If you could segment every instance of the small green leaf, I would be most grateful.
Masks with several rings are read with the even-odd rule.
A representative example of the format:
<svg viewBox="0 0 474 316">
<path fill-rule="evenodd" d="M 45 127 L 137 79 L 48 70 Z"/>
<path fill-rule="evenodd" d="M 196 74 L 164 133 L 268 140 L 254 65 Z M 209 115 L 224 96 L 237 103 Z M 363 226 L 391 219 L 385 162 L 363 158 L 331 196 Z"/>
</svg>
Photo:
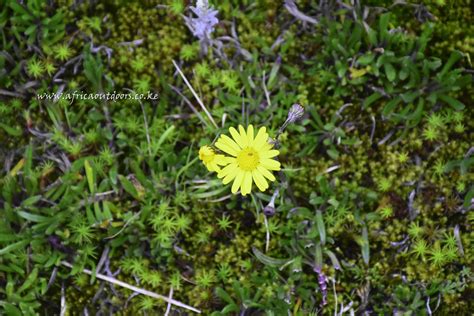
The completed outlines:
<svg viewBox="0 0 474 316">
<path fill-rule="evenodd" d="M 281 61 L 277 60 L 272 67 L 268 80 L 267 85 L 268 90 L 272 90 L 273 87 L 276 81 L 275 80 L 276 78 L 281 65 Z"/>
<path fill-rule="evenodd" d="M 395 98 L 386 103 L 386 104 L 383 109 L 382 114 L 385 117 L 391 114 L 395 108 L 401 101 L 402 100 L 401 97 L 395 97 Z"/>
<path fill-rule="evenodd" d="M 228 305 L 223 308 L 221 313 L 224 314 L 232 313 L 236 313 L 240 311 L 240 307 L 239 309 L 238 305 L 232 304 L 233 305 Z"/>
<path fill-rule="evenodd" d="M 396 76 L 396 72 L 394 67 L 389 63 L 385 63 L 384 65 L 384 69 L 388 80 L 391 82 L 393 82 L 395 80 Z"/>
<path fill-rule="evenodd" d="M 0 235 L 0 242 L 6 242 L 16 240 L 19 238 L 14 234 L 12 233 L 3 233 L 1 234 Z"/>
<path fill-rule="evenodd" d="M 382 97 L 382 94 L 378 92 L 375 92 L 372 94 L 364 100 L 363 104 L 363 108 L 366 108 L 373 103 L 378 100 Z"/>
<path fill-rule="evenodd" d="M 416 91 L 412 92 L 407 92 L 400 95 L 400 96 L 405 103 L 410 103 L 412 102 L 419 96 L 420 92 Z"/>
<path fill-rule="evenodd" d="M 449 96 L 445 95 L 440 95 L 439 98 L 450 105 L 450 106 L 459 111 L 464 109 L 465 107 L 465 105 L 459 101 Z"/>
<path fill-rule="evenodd" d="M 1 304 L 1 305 L 8 316 L 22 316 L 23 314 L 16 306 L 10 303 L 6 302 L 5 302 Z"/>
<path fill-rule="evenodd" d="M 377 45 L 377 32 L 369 27 L 367 31 L 368 37 L 368 38 L 370 45 L 375 46 Z"/>
<path fill-rule="evenodd" d="M 336 149 L 332 148 L 333 149 L 328 149 L 327 152 L 328 156 L 329 156 L 333 159 L 338 159 L 339 155 L 339 153 Z"/>
<path fill-rule="evenodd" d="M 23 134 L 22 130 L 15 128 L 9 126 L 3 123 L 0 123 L 0 127 L 2 127 L 6 132 L 12 136 L 21 136 Z"/>
<path fill-rule="evenodd" d="M 252 250 L 254 254 L 260 262 L 261 261 L 263 264 L 274 267 L 278 267 L 283 265 L 287 263 L 290 259 L 278 259 L 270 257 L 262 253 L 261 251 L 254 247 L 252 247 Z"/>
<path fill-rule="evenodd" d="M 336 61 L 335 65 L 338 77 L 340 78 L 344 77 L 344 76 L 347 71 L 347 66 L 339 61 L 340 60 Z"/>
<path fill-rule="evenodd" d="M 326 234 L 324 222 L 322 213 L 319 209 L 316 213 L 316 223 L 319 234 L 321 240 L 321 244 L 324 245 L 326 241 Z"/>
<path fill-rule="evenodd" d="M 315 246 L 315 265 L 318 270 L 319 270 L 322 268 L 323 262 L 323 255 L 321 245 L 318 241 Z"/>
<path fill-rule="evenodd" d="M 446 75 L 449 70 L 457 61 L 463 57 L 463 54 L 460 52 L 456 50 L 452 52 L 448 60 L 438 75 L 439 78 L 441 79 Z"/>
<path fill-rule="evenodd" d="M 28 198 L 21 203 L 21 205 L 25 207 L 27 206 L 31 206 L 35 204 L 36 203 L 41 200 L 42 196 L 40 195 L 36 195 Z"/>
<path fill-rule="evenodd" d="M 332 251 L 328 250 L 324 250 L 324 252 L 330 259 L 333 265 L 334 269 L 338 270 L 342 270 L 341 265 L 339 262 L 339 261 L 336 256 Z"/>
<path fill-rule="evenodd" d="M 474 185 L 473 185 L 466 194 L 465 197 L 463 205 L 466 210 L 472 203 L 473 198 L 474 200 Z"/>
<path fill-rule="evenodd" d="M 380 40 L 383 41 L 387 40 L 388 34 L 388 25 L 390 17 L 390 13 L 386 13 L 381 15 L 379 22 Z"/>
<path fill-rule="evenodd" d="M 90 164 L 88 160 L 86 159 L 84 162 L 84 164 L 86 175 L 87 180 L 90 192 L 93 194 L 94 194 L 95 190 L 95 186 L 94 171 Z"/>
<path fill-rule="evenodd" d="M 362 252 L 362 256 L 365 264 L 369 266 L 370 252 L 368 236 L 368 231 L 366 226 L 364 226 L 362 230 L 362 238 L 361 242 L 362 242 L 361 248 Z"/>
<path fill-rule="evenodd" d="M 35 222 L 44 222 L 49 220 L 50 218 L 45 216 L 33 214 L 23 211 L 18 211 L 17 214 L 23 218 L 27 219 L 28 221 Z"/>
<path fill-rule="evenodd" d="M 220 287 L 217 287 L 216 290 L 216 294 L 219 298 L 223 300 L 229 304 L 236 304 L 235 302 L 225 290 Z"/>
<path fill-rule="evenodd" d="M 23 284 L 17 291 L 19 293 L 27 289 L 36 281 L 38 274 L 38 268 L 34 268 L 32 272 L 29 274 L 27 278 Z"/>
<path fill-rule="evenodd" d="M 415 110 L 412 114 L 411 114 L 406 117 L 407 120 L 412 121 L 412 125 L 414 126 L 418 124 L 420 121 L 422 117 L 424 105 L 424 99 L 422 98 L 420 98 L 418 102 L 418 104 Z"/>
<path fill-rule="evenodd" d="M 158 142 L 158 146 L 160 146 L 164 141 L 170 137 L 172 132 L 174 131 L 175 127 L 173 124 L 172 126 L 168 127 L 166 131 L 161 135 Z"/>
<path fill-rule="evenodd" d="M 409 74 L 410 73 L 406 70 L 402 68 L 399 73 L 399 79 L 403 81 L 404 80 L 407 78 L 408 78 Z"/>
<path fill-rule="evenodd" d="M 118 175 L 118 177 L 122 185 L 126 192 L 133 196 L 135 199 L 139 199 L 138 193 L 135 187 L 127 178 L 122 175 Z"/>
<path fill-rule="evenodd" d="M 24 240 L 17 242 L 0 249 L 0 255 L 3 255 L 15 250 L 22 248 L 26 245 L 29 244 L 29 240 Z"/>
<path fill-rule="evenodd" d="M 31 25 L 26 29 L 24 33 L 26 34 L 24 35 L 30 35 L 34 33 L 36 31 L 37 25 L 33 24 L 34 25 Z"/>
<path fill-rule="evenodd" d="M 371 53 L 368 53 L 358 58 L 357 63 L 362 66 L 364 66 L 368 65 L 373 62 L 375 55 Z"/>
</svg>

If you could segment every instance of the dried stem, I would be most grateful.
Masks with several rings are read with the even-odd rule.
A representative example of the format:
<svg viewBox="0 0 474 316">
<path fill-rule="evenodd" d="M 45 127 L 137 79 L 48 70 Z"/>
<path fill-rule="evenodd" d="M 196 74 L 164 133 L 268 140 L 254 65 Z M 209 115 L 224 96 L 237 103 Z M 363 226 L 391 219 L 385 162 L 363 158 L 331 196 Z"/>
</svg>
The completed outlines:
<svg viewBox="0 0 474 316">
<path fill-rule="evenodd" d="M 112 277 L 109 277 L 105 275 L 97 273 L 95 278 L 103 280 L 131 290 L 137 293 L 149 296 L 154 298 L 163 300 L 170 304 L 192 311 L 197 313 L 201 313 L 201 311 L 193 307 L 176 300 L 167 297 L 147 290 L 137 287 L 121 281 Z M 74 266 L 70 263 L 62 260 L 61 265 L 71 268 Z M 92 271 L 87 269 L 83 269 L 83 273 L 90 275 L 94 275 Z"/>
<path fill-rule="evenodd" d="M 218 127 L 216 123 L 212 117 L 210 113 L 205 106 L 191 85 L 177 64 L 173 59 L 172 62 L 175 67 L 182 78 L 183 80 L 191 91 L 193 95 L 196 99 L 199 104 L 210 120 L 216 129 Z"/>
</svg>

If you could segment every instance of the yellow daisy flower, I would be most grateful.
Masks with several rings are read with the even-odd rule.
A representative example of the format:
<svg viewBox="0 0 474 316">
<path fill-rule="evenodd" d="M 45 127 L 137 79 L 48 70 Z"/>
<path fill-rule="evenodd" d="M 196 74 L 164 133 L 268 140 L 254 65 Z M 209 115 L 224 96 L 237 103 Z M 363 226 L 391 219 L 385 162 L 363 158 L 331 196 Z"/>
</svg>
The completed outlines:
<svg viewBox="0 0 474 316">
<path fill-rule="evenodd" d="M 221 171 L 219 165 L 225 165 L 229 163 L 224 155 L 216 154 L 212 148 L 208 146 L 202 146 L 199 151 L 199 158 L 204 164 L 208 170 L 212 172 L 213 171 L 217 172 Z"/>
<path fill-rule="evenodd" d="M 248 126 L 247 131 L 239 124 L 239 133 L 235 128 L 231 127 L 229 131 L 233 139 L 225 135 L 221 135 L 215 144 L 217 148 L 232 156 L 227 158 L 228 165 L 218 172 L 218 178 L 222 178 L 225 185 L 233 180 L 231 191 L 235 194 L 240 188 L 242 196 L 251 192 L 253 181 L 261 191 L 265 191 L 269 186 L 267 180 L 276 181 L 274 175 L 269 171 L 274 170 L 280 170 L 280 164 L 278 161 L 271 159 L 279 154 L 278 150 L 272 149 L 273 145 L 268 143 L 269 136 L 266 132 L 266 127 L 261 127 L 254 138 L 254 129 L 252 125 Z"/>
</svg>

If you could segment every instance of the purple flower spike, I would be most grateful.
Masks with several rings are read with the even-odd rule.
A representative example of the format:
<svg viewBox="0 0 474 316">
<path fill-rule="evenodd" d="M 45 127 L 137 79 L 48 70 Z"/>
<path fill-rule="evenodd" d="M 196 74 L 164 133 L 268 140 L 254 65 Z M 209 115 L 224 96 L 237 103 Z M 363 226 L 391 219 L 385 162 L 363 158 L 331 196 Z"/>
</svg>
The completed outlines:
<svg viewBox="0 0 474 316">
<path fill-rule="evenodd" d="M 198 37 L 200 41 L 203 41 L 209 39 L 211 34 L 214 30 L 214 26 L 220 22 L 217 17 L 218 11 L 210 7 L 207 0 L 198 0 L 195 7 L 191 6 L 190 8 L 197 18 L 186 18 L 187 25 L 193 33 L 194 36 Z"/>
</svg>

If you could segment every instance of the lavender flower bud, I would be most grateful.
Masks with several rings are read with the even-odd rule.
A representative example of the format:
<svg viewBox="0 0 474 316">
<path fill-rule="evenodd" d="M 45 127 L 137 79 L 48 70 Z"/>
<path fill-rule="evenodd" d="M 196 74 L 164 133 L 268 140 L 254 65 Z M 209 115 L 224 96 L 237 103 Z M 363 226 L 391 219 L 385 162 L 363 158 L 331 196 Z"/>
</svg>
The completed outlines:
<svg viewBox="0 0 474 316">
<path fill-rule="evenodd" d="M 296 103 L 292 105 L 288 113 L 287 123 L 293 123 L 300 119 L 303 116 L 304 112 L 304 107 L 297 103 Z"/>
<path fill-rule="evenodd" d="M 276 211 L 275 206 L 275 200 L 277 197 L 279 193 L 279 189 L 276 189 L 269 203 L 265 207 L 263 211 L 265 216 L 270 217 L 274 215 Z"/>
<path fill-rule="evenodd" d="M 265 216 L 270 217 L 274 215 L 276 211 L 274 205 L 270 205 L 272 204 L 270 203 L 266 206 L 265 207 L 263 211 L 265 215 Z"/>
</svg>

